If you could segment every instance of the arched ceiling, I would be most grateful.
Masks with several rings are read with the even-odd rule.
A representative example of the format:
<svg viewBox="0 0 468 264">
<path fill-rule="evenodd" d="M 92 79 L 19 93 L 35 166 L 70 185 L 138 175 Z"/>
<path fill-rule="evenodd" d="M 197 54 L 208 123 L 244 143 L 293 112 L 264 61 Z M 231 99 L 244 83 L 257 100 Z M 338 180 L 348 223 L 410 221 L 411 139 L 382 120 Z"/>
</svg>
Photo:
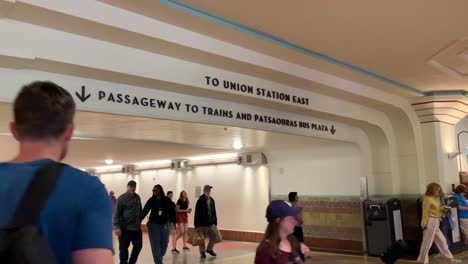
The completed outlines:
<svg viewBox="0 0 468 264">
<path fill-rule="evenodd" d="M 461 0 L 447 2 L 418 0 L 409 2 L 405 1 L 380 2 L 365 0 L 341 2 L 317 1 L 272 2 L 264 0 L 254 1 L 229 1 L 173 0 L 143 0 L 130 3 L 126 1 L 105 1 L 151 16 L 157 16 L 171 22 L 178 20 L 180 25 L 236 44 L 297 63 L 383 88 L 387 91 L 394 92 L 411 88 L 424 92 L 434 90 L 465 90 L 468 85 L 468 17 L 465 12 L 468 8 L 468 2 Z M 185 18 L 182 23 L 178 18 L 185 13 Z"/>
</svg>

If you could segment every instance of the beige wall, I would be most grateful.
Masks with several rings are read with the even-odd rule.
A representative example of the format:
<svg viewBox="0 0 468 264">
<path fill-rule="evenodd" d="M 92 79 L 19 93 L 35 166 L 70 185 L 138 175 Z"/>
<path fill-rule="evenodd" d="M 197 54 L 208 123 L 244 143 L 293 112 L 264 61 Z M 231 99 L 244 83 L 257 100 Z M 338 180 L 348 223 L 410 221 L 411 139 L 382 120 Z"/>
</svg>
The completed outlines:
<svg viewBox="0 0 468 264">
<path fill-rule="evenodd" d="M 422 134 L 424 142 L 424 153 L 426 170 L 423 187 L 432 182 L 439 182 L 446 192 L 451 192 L 451 184 L 459 184 L 458 167 L 457 158 L 449 158 L 447 153 L 455 152 L 457 151 L 456 128 L 455 126 L 438 122 L 423 124 L 422 127 Z"/>
<path fill-rule="evenodd" d="M 138 184 L 138 191 L 144 204 L 150 196 L 154 184 L 161 184 L 166 191 L 173 190 L 176 198 L 182 190 L 187 191 L 191 202 L 191 208 L 196 206 L 195 187 L 209 184 L 214 186 L 212 193 L 216 201 L 220 228 L 224 229 L 263 232 L 265 227 L 265 210 L 269 200 L 269 187 L 271 178 L 271 193 L 274 197 L 287 195 L 291 191 L 296 191 L 305 196 L 360 196 L 360 178 L 363 174 L 361 151 L 357 144 L 328 141 L 311 142 L 294 140 L 276 143 L 265 151 L 269 164 L 262 166 L 246 167 L 235 164 L 202 166 L 186 171 L 179 172 L 169 169 L 146 171 L 134 177 Z M 118 173 L 116 174 L 104 174 L 99 177 L 108 190 L 114 190 L 118 196 L 125 192 L 127 182 L 133 177 Z M 193 216 L 190 221 L 193 225 Z"/>
<path fill-rule="evenodd" d="M 356 144 L 340 143 L 329 143 L 321 145 L 297 144 L 289 144 L 285 142 L 284 146 L 278 145 L 268 151 L 268 155 L 271 179 L 272 193 L 273 196 L 283 196 L 292 191 L 296 191 L 305 196 L 358 196 L 360 193 L 360 178 L 363 174 L 361 158 L 361 152 Z"/>
</svg>

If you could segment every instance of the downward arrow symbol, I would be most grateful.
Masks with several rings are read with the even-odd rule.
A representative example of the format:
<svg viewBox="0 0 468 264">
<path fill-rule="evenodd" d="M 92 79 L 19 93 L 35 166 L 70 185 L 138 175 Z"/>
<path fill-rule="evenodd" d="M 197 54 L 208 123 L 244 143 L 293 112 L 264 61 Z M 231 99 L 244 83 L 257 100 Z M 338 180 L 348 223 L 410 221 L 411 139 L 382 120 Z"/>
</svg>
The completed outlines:
<svg viewBox="0 0 468 264">
<path fill-rule="evenodd" d="M 336 132 L 336 130 L 333 124 L 330 131 L 332 134 L 333 136 Z"/>
<path fill-rule="evenodd" d="M 75 92 L 76 97 L 82 102 L 84 103 L 86 101 L 91 97 L 91 94 L 86 94 L 86 91 L 85 86 L 82 86 L 81 89 L 81 94 L 77 92 Z"/>
</svg>

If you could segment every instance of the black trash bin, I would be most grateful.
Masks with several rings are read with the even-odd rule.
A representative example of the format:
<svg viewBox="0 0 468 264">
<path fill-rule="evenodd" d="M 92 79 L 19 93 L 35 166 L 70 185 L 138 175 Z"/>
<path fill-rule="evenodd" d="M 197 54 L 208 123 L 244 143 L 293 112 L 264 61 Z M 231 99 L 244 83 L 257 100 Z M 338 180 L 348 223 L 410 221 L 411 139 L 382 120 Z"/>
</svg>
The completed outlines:
<svg viewBox="0 0 468 264">
<path fill-rule="evenodd" d="M 394 244 L 395 242 L 404 240 L 403 233 L 401 211 L 401 202 L 397 199 L 368 199 L 363 202 L 364 212 L 365 230 L 367 246 L 367 254 L 371 256 L 381 256 L 383 252 Z"/>
</svg>

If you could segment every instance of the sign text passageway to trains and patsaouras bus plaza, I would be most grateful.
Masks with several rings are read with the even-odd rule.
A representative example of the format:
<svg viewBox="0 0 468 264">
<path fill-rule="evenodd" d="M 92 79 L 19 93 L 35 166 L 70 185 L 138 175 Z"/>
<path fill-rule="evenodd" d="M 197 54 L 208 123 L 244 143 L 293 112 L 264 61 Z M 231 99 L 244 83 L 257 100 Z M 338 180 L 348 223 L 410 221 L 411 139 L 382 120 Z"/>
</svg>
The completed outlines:
<svg viewBox="0 0 468 264">
<path fill-rule="evenodd" d="M 349 133 L 350 127 L 332 122 L 255 106 L 214 99 L 188 95 L 154 89 L 114 83 L 70 76 L 29 70 L 0 69 L 0 76 L 4 88 L 0 96 L 0 101 L 11 103 L 21 86 L 34 80 L 52 80 L 66 89 L 74 96 L 79 110 L 138 116 L 223 125 L 235 126 L 265 130 L 323 137 L 334 138 L 338 135 Z M 302 103 L 308 103 L 307 98 L 296 98 L 292 95 L 274 95 L 287 100 L 291 100 Z M 269 96 L 266 90 L 265 95 Z"/>
<path fill-rule="evenodd" d="M 266 114 L 262 114 L 219 108 L 215 108 L 207 106 L 195 104 L 189 104 L 176 101 L 171 101 L 148 97 L 149 96 L 140 97 L 135 95 L 111 92 L 107 92 L 102 90 L 97 90 L 97 99 L 102 102 L 117 104 L 122 104 L 140 107 L 150 108 L 197 114 L 199 113 L 204 115 L 224 118 L 229 119 L 243 120 L 272 124 L 280 126 L 294 127 L 329 132 L 333 135 L 337 132 L 333 124 L 329 129 L 328 125 L 313 123 L 306 121 L 296 120 L 285 118 L 271 116 Z M 81 86 L 81 92 L 74 92 L 77 99 L 84 103 L 91 98 L 92 94 L 86 92 L 86 86 Z"/>
</svg>

